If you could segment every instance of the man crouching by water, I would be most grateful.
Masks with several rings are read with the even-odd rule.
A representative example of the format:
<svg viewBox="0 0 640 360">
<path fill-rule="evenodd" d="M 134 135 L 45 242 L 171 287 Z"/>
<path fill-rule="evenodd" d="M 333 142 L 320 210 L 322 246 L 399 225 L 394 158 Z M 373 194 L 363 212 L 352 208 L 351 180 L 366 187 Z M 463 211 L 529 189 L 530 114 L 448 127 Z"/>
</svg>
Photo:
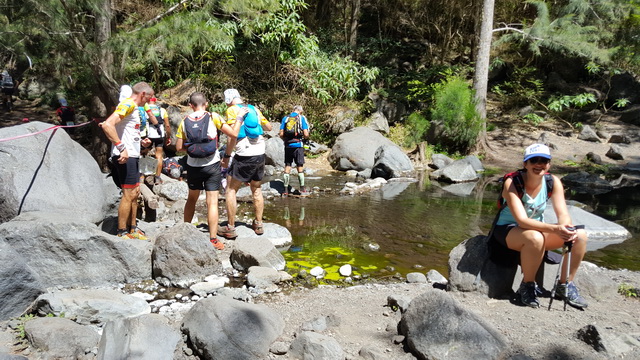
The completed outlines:
<svg viewBox="0 0 640 360">
<path fill-rule="evenodd" d="M 112 142 L 111 156 L 114 172 L 113 176 L 117 177 L 122 189 L 122 195 L 118 211 L 118 223 L 117 236 L 127 239 L 136 239 L 147 240 L 144 232 L 137 227 L 137 200 L 140 193 L 139 182 L 140 178 L 139 169 L 140 145 L 148 146 L 152 143 L 148 138 L 141 140 L 140 129 L 141 122 L 138 107 L 146 104 L 155 93 L 147 82 L 139 82 L 133 86 L 131 96 L 121 101 L 114 112 L 100 125 L 108 139 Z"/>
</svg>

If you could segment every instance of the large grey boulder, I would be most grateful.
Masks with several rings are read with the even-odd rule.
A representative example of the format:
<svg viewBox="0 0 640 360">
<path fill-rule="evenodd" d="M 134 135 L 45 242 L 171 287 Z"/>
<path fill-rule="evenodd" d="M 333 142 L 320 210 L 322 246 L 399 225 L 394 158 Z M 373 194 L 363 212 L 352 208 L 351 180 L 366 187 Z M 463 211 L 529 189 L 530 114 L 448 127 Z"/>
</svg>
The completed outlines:
<svg viewBox="0 0 640 360">
<path fill-rule="evenodd" d="M 90 327 L 77 324 L 71 320 L 64 318 L 46 317 L 32 319 L 26 322 L 24 326 L 24 331 L 30 343 L 36 348 L 41 351 L 46 352 L 46 358 L 55 359 L 79 359 L 84 357 L 87 350 L 92 350 L 97 346 L 100 336 L 95 330 Z"/>
<path fill-rule="evenodd" d="M 310 331 L 304 331 L 296 337 L 296 339 L 292 342 L 289 353 L 293 358 L 300 359 L 312 359 L 335 360 L 342 360 L 346 358 L 343 350 L 339 343 L 334 339 L 326 335 Z"/>
<path fill-rule="evenodd" d="M 284 168 L 284 141 L 279 137 L 273 137 L 267 140 L 266 141 L 265 165 L 272 165 L 280 168 Z"/>
<path fill-rule="evenodd" d="M 215 249 L 209 240 L 208 236 L 189 223 L 181 223 L 164 232 L 156 238 L 153 254 L 153 278 L 161 284 L 169 286 L 187 287 L 192 284 L 202 281 L 209 275 L 217 274 L 222 272 L 222 266 Z"/>
<path fill-rule="evenodd" d="M 104 323 L 122 317 L 133 317 L 150 313 L 150 307 L 145 300 L 134 296 L 124 294 L 114 290 L 99 289 L 87 290 L 78 289 L 76 290 L 67 290 L 43 294 L 37 299 L 36 308 L 38 314 L 43 316 L 49 314 L 60 316 L 64 314 L 65 318 L 72 319 L 81 324 Z"/>
<path fill-rule="evenodd" d="M 123 239 L 106 233 L 98 229 L 96 225 L 78 218 L 73 218 L 64 213 L 49 213 L 27 212 L 10 221 L 0 225 L 0 241 L 6 242 L 21 256 L 32 271 L 38 275 L 43 286 L 47 287 L 60 286 L 97 286 L 121 283 L 130 283 L 149 279 L 151 272 L 151 244 L 147 241 L 132 239 Z"/>
<path fill-rule="evenodd" d="M 510 295 L 512 291 L 517 266 L 504 266 L 491 261 L 489 257 L 488 240 L 486 236 L 481 235 L 465 240 L 450 251 L 448 264 L 449 270 L 449 281 L 448 286 L 449 290 L 466 292 L 475 291 L 495 298 Z"/>
<path fill-rule="evenodd" d="M 182 331 L 187 335 L 193 350 L 203 359 L 237 360 L 244 359 L 262 359 L 267 357 L 270 345 L 280 336 L 284 328 L 284 322 L 278 314 L 264 305 L 246 303 L 223 296 L 218 296 L 198 301 L 183 318 Z"/>
<path fill-rule="evenodd" d="M 613 190 L 613 186 L 607 181 L 601 178 L 596 174 L 592 174 L 582 171 L 571 173 L 562 178 L 563 185 L 567 188 L 578 193 L 599 194 L 606 193 Z"/>
<path fill-rule="evenodd" d="M 456 183 L 476 181 L 479 177 L 474 166 L 466 159 L 460 159 L 442 168 L 430 173 L 430 177 L 434 179 L 451 183 Z"/>
<path fill-rule="evenodd" d="M 0 321 L 18 316 L 41 294 L 45 291 L 45 287 L 41 283 L 38 275 L 28 266 L 23 258 L 5 242 L 0 239 L 0 294 L 2 294 L 2 301 L 0 301 Z"/>
<path fill-rule="evenodd" d="M 283 248 L 291 245 L 293 241 L 291 233 L 286 227 L 275 223 L 263 222 L 264 234 L 262 235 L 257 235 L 251 227 L 251 224 L 242 223 L 236 222 L 236 233 L 238 236 L 236 240 L 241 239 L 263 239 L 265 238 L 278 248 Z"/>
<path fill-rule="evenodd" d="M 585 225 L 585 231 L 589 238 L 587 245 L 587 251 L 593 251 L 609 245 L 621 243 L 632 236 L 630 232 L 625 228 L 618 224 L 588 212 L 579 207 L 568 204 L 567 206 L 569 214 L 572 220 L 573 224 L 580 224 Z M 550 201 L 544 213 L 545 222 L 550 223 L 557 223 L 557 218 Z"/>
<path fill-rule="evenodd" d="M 137 359 L 172 360 L 176 347 L 181 339 L 181 334 L 175 329 L 170 326 L 167 318 L 157 314 L 148 314 L 130 318 L 119 318 L 109 322 L 105 325 L 99 345 L 97 360 L 124 359 L 133 360 Z"/>
<path fill-rule="evenodd" d="M 238 237 L 235 241 L 235 246 L 231 255 L 231 262 L 233 267 L 238 270 L 247 271 L 250 267 L 255 266 L 269 267 L 278 270 L 284 270 L 286 262 L 283 256 L 267 238 L 244 238 Z"/>
<path fill-rule="evenodd" d="M 359 111 L 340 106 L 341 107 L 337 107 L 327 114 L 329 117 L 326 123 L 330 131 L 336 134 L 341 134 L 352 129 L 355 123 L 355 118 L 359 115 Z"/>
<path fill-rule="evenodd" d="M 376 131 L 386 134 L 388 134 L 390 130 L 388 121 L 385 115 L 381 111 L 377 111 L 370 116 L 369 120 L 368 118 L 367 126 Z"/>
<path fill-rule="evenodd" d="M 111 180 L 106 178 L 89 152 L 76 142 L 63 130 L 44 132 L 40 134 L 0 143 L 0 189 L 0 223 L 8 221 L 18 215 L 19 207 L 23 213 L 33 211 L 47 211 L 66 214 L 70 218 L 96 223 L 103 219 L 117 194 L 117 189 Z M 34 133 L 50 128 L 51 124 L 32 122 L 11 127 L 0 128 L 0 138 L 7 138 Z"/>
<path fill-rule="evenodd" d="M 372 171 L 371 178 L 382 177 L 386 179 L 402 177 L 405 174 L 414 170 L 412 162 L 402 149 L 396 145 L 382 145 L 376 150 L 374 158 L 375 162 Z"/>
<path fill-rule="evenodd" d="M 507 349 L 507 342 L 501 333 L 490 324 L 475 314 L 465 309 L 446 292 L 439 290 L 431 289 L 412 300 L 399 325 L 400 334 L 405 335 L 408 348 L 420 359 L 496 359 Z"/>
<path fill-rule="evenodd" d="M 360 171 L 374 166 L 375 162 L 375 155 L 377 150 L 380 146 L 387 145 L 394 146 L 395 144 L 381 134 L 368 127 L 358 127 L 348 132 L 342 133 L 336 140 L 328 159 L 334 169 L 343 171 L 352 170 Z"/>
</svg>

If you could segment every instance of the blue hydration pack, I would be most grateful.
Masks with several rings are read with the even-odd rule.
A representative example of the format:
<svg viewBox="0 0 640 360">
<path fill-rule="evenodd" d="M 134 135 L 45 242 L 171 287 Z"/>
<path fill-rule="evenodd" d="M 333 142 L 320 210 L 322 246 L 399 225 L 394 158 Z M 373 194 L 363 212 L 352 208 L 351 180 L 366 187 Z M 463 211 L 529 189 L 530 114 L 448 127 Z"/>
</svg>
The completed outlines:
<svg viewBox="0 0 640 360">
<path fill-rule="evenodd" d="M 243 126 L 241 127 L 238 135 L 238 139 L 248 137 L 253 139 L 257 138 L 265 132 L 262 127 L 256 110 L 253 105 L 237 105 L 241 107 L 246 106 L 249 111 L 245 116 Z"/>
</svg>

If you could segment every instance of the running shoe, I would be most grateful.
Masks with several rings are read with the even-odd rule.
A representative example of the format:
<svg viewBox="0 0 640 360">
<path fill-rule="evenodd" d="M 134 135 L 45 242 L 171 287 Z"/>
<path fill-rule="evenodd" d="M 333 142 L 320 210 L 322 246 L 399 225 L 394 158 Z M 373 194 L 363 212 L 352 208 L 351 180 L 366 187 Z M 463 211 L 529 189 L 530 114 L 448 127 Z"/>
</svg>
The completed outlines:
<svg viewBox="0 0 640 360">
<path fill-rule="evenodd" d="M 217 233 L 217 235 L 223 237 L 227 239 L 233 239 L 237 237 L 236 233 L 235 228 L 233 228 L 228 225 L 224 226 L 218 226 Z"/>
<path fill-rule="evenodd" d="M 563 283 L 558 283 L 556 291 L 556 298 L 564 301 L 566 297 L 567 303 L 572 306 L 581 309 L 588 307 L 586 300 L 580 295 L 578 289 L 572 281 L 567 284 Z"/>
<path fill-rule="evenodd" d="M 218 250 L 223 250 L 225 246 L 223 246 L 225 245 L 216 238 L 210 238 L 210 241 L 214 247 Z"/>
<path fill-rule="evenodd" d="M 535 282 L 522 282 L 518 290 L 518 294 L 520 295 L 520 300 L 523 305 L 536 308 L 539 307 L 540 304 L 537 297 L 537 293 L 536 289 L 537 287 Z"/>
<path fill-rule="evenodd" d="M 257 235 L 261 235 L 264 234 L 263 223 L 258 221 L 254 219 L 252 224 L 252 228 Z"/>
<path fill-rule="evenodd" d="M 133 238 L 141 240 L 148 240 L 145 233 L 139 228 L 136 226 L 132 228 L 129 233 L 132 237 Z"/>
</svg>

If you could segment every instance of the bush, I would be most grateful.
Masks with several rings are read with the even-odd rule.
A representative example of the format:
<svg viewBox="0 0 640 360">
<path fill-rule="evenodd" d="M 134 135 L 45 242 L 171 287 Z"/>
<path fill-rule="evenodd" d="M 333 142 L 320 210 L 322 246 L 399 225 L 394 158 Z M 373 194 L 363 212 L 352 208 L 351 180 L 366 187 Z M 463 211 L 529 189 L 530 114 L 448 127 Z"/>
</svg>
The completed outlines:
<svg viewBox="0 0 640 360">
<path fill-rule="evenodd" d="M 452 153 L 456 152 L 467 153 L 475 144 L 482 127 L 482 120 L 476 111 L 475 107 L 474 94 L 465 80 L 455 75 L 451 75 L 438 84 L 434 85 L 433 105 L 431 111 L 431 116 L 432 122 L 441 122 L 444 128 L 442 133 L 439 137 L 439 144 L 449 152 Z"/>
</svg>

